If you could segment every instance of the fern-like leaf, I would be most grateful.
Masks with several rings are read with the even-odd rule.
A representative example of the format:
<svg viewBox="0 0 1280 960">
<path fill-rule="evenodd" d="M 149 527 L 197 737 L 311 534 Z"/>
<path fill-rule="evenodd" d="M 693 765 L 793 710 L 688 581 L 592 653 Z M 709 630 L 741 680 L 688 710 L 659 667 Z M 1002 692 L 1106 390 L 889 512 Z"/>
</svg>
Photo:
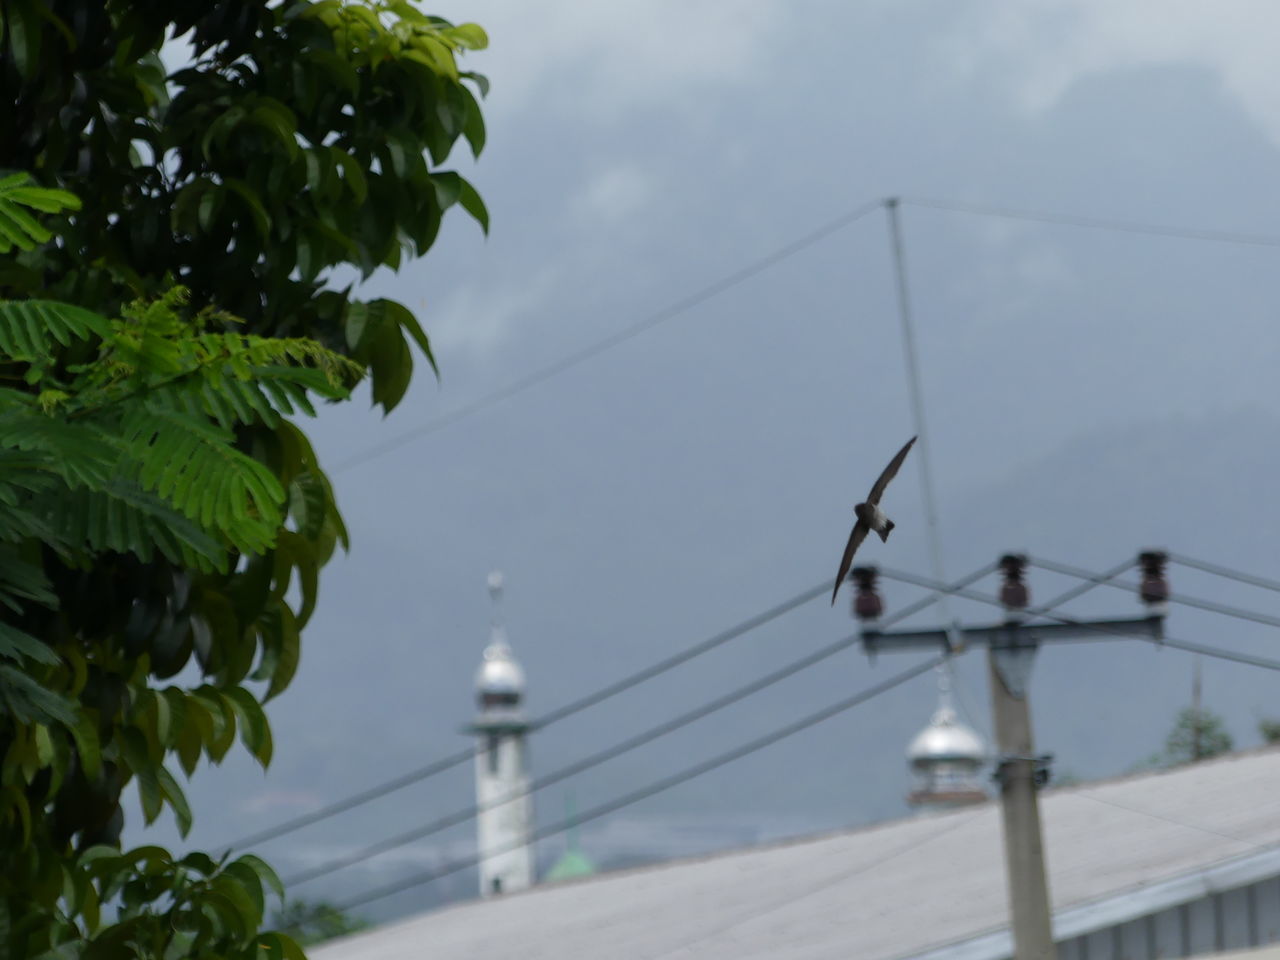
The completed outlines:
<svg viewBox="0 0 1280 960">
<path fill-rule="evenodd" d="M 42 520 L 65 543 L 79 550 L 130 552 L 149 562 L 157 552 L 171 562 L 205 571 L 225 571 L 229 563 L 226 547 L 192 520 L 177 511 L 159 497 L 122 478 L 115 478 L 100 490 L 76 489 L 45 501 Z"/>
<path fill-rule="evenodd" d="M 31 635 L 4 622 L 0 622 L 0 657 L 16 661 L 28 660 L 48 665 L 55 665 L 61 662 L 57 654 L 47 645 Z"/>
<path fill-rule="evenodd" d="M 151 398 L 126 413 L 122 421 L 122 439 L 143 489 L 154 492 L 204 527 L 219 529 L 241 552 L 258 553 L 269 548 L 282 519 L 281 508 L 286 495 L 275 475 L 263 464 L 234 448 L 230 431 Z"/>
<path fill-rule="evenodd" d="M 27 211 L 32 210 L 48 213 L 57 213 L 64 210 L 80 208 L 80 201 L 71 193 L 61 190 L 31 186 L 31 176 L 24 171 L 0 179 L 0 253 L 9 253 L 16 247 L 23 250 L 30 250 L 50 240 L 53 235 L 42 225 Z"/>
<path fill-rule="evenodd" d="M 88 310 L 56 301 L 36 300 L 0 301 L 0 349 L 9 359 L 28 363 L 46 360 L 53 350 L 56 343 L 67 347 L 74 340 L 87 340 L 94 336 L 105 337 L 110 334 L 110 325 L 106 319 Z"/>
<path fill-rule="evenodd" d="M 70 421 L 48 416 L 29 404 L 20 406 L 7 404 L 0 397 L 0 450 L 6 449 L 33 455 L 32 466 L 39 462 L 41 468 L 62 475 L 69 486 L 83 485 L 97 487 L 105 483 L 119 461 L 120 449 L 111 434 L 92 420 Z"/>
</svg>

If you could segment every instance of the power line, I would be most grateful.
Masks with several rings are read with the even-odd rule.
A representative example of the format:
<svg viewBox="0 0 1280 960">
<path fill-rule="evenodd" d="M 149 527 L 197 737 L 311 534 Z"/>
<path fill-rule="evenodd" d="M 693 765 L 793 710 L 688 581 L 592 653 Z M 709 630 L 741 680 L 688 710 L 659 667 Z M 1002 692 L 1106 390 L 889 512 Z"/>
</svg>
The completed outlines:
<svg viewBox="0 0 1280 960">
<path fill-rule="evenodd" d="M 1127 639 L 1143 639 L 1158 646 L 1166 646 L 1211 657 L 1245 664 L 1280 672 L 1280 660 L 1252 655 L 1169 637 L 1155 638 L 1137 638 L 1097 625 L 1083 623 L 1073 618 L 1049 612 L 1045 606 L 1026 609 L 1025 614 L 1031 616 L 1040 616 L 1095 632 L 1102 636 L 1117 636 Z M 891 579 L 936 590 L 936 581 L 905 572 L 883 568 L 878 568 L 880 574 Z M 1003 603 L 998 599 L 972 590 L 962 589 L 953 592 L 957 596 L 1003 608 Z"/>
<path fill-rule="evenodd" d="M 229 850 L 242 850 L 275 839 L 378 799 L 391 793 L 444 772 L 473 759 L 475 752 L 474 745 L 427 765 L 310 812 L 238 839 L 226 845 Z"/>
<path fill-rule="evenodd" d="M 860 634 L 854 634 L 836 641 L 785 665 L 745 685 L 626 739 L 536 779 L 524 789 L 512 792 L 483 805 L 472 805 L 325 863 L 307 869 L 284 879 L 285 885 L 291 887 L 327 875 L 473 819 L 480 814 L 541 790 L 631 751 L 740 701 L 841 652 L 860 641 Z M 886 619 L 885 625 L 903 620 L 938 601 L 936 593 L 916 601 Z M 990 564 L 975 571 L 953 584 L 952 588 L 962 588 L 990 574 L 996 565 Z"/>
<path fill-rule="evenodd" d="M 920 207 L 991 217 L 1057 224 L 1079 227 L 1183 239 L 1246 245 L 1276 247 L 1280 246 L 1280 236 L 1222 231 L 1201 228 L 1166 225 L 1038 211 L 1032 211 L 992 205 L 915 197 L 904 197 L 901 202 Z"/>
<path fill-rule="evenodd" d="M 945 660 L 946 654 L 931 658 L 880 683 L 735 748 L 693 765 L 676 773 L 590 809 L 582 814 L 536 830 L 529 838 L 529 842 L 535 842 L 566 831 L 570 828 L 599 818 L 658 794 L 803 731 L 891 690 L 932 669 Z M 338 909 L 347 911 L 477 865 L 485 858 L 477 855 L 375 889 L 342 904 Z M 526 845 L 522 840 L 489 852 L 487 856 L 494 856 Z"/>
<path fill-rule="evenodd" d="M 1165 637 L 1161 640 L 1151 640 L 1151 642 L 1193 653 L 1276 671 L 1280 671 L 1280 660 L 1272 659 L 1205 645 L 1194 642 Z"/>
<path fill-rule="evenodd" d="M 1128 571 L 1137 563 L 1136 559 L 1129 559 L 1100 574 L 1083 577 L 1084 582 L 1062 593 L 1044 605 L 1044 609 L 1051 609 L 1078 597 L 1098 586 L 1112 582 L 1114 578 Z"/>
<path fill-rule="evenodd" d="M 473 401 L 337 463 L 330 472 L 335 474 L 373 460 L 418 438 L 437 431 L 487 409 L 619 345 L 668 320 L 679 315 L 765 271 L 857 221 L 887 202 L 879 199 L 861 205 L 734 272 L 604 338 L 555 361 Z M 1280 237 L 1074 215 L 919 197 L 904 197 L 899 201 L 919 207 L 977 215 L 1184 239 L 1270 247 L 1280 246 Z"/>
<path fill-rule="evenodd" d="M 1200 609 L 1226 616 L 1274 627 L 1280 627 L 1280 618 L 1234 606 L 1184 595 L 1171 593 L 1168 597 L 1168 602 Z M 1028 558 L 1028 563 L 1050 572 L 1087 579 L 1092 576 L 1088 571 L 1066 564 L 1035 558 Z M 1107 585 L 1141 595 L 1141 586 L 1114 580 Z"/>
<path fill-rule="evenodd" d="M 580 349 L 475 400 L 339 462 L 330 472 L 335 474 L 377 458 L 420 437 L 437 431 L 484 410 L 605 352 L 735 287 L 860 220 L 883 204 L 881 199 L 863 204 L 833 219 L 795 240 L 785 244 L 764 256 L 596 342 Z"/>
<path fill-rule="evenodd" d="M 624 692 L 731 641 L 779 617 L 825 593 L 829 584 L 819 584 L 696 644 L 545 714 L 530 723 L 530 731 L 539 730 Z M 241 849 L 271 840 L 357 807 L 471 761 L 475 754 L 475 746 L 469 746 L 453 754 L 319 809 L 242 838 L 229 845 L 230 849 Z"/>
<path fill-rule="evenodd" d="M 1205 572 L 1280 593 L 1280 581 L 1261 577 L 1209 562 L 1195 559 L 1178 553 L 1168 553 L 1167 556 L 1170 561 Z"/>
</svg>

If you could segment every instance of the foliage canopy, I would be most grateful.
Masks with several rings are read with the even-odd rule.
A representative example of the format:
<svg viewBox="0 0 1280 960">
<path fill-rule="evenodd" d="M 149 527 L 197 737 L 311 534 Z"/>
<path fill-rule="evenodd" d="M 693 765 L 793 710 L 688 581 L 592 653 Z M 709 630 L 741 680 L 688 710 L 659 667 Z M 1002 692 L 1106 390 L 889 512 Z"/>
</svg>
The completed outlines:
<svg viewBox="0 0 1280 960">
<path fill-rule="evenodd" d="M 319 570 L 347 536 L 327 478 L 295 416 L 314 414 L 316 400 L 341 401 L 367 375 L 375 402 L 387 412 L 401 401 L 412 374 L 414 345 L 434 368 L 428 338 L 405 306 L 330 288 L 336 267 L 369 273 L 430 248 L 445 210 L 458 205 L 487 227 L 487 212 L 471 184 L 442 167 L 457 140 L 483 147 L 482 78 L 458 69 L 456 56 L 488 42 L 479 27 L 427 17 L 405 2 L 306 2 L 5 0 L 0 6 L 0 96 L 14 108 L 0 111 L 0 804 L 0 946 L 15 956 L 77 957 L 300 957 L 292 939 L 260 931 L 277 878 L 258 857 L 175 856 L 158 847 L 121 849 L 122 790 L 134 782 L 148 823 L 168 807 L 185 834 L 192 816 L 174 771 L 220 761 L 237 739 L 265 766 L 273 743 L 262 704 L 286 688 L 299 664 L 301 629 L 316 607 Z M 185 37 L 191 62 L 170 75 L 159 55 L 167 37 Z"/>
</svg>

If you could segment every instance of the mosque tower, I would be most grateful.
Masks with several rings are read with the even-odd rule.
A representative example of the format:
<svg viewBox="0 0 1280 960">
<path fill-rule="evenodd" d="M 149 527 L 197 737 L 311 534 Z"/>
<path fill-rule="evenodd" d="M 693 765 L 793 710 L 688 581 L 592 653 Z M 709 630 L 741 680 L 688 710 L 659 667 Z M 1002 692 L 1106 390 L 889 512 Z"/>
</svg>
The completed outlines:
<svg viewBox="0 0 1280 960">
<path fill-rule="evenodd" d="M 530 888 L 534 881 L 533 849 L 531 839 L 533 816 L 529 782 L 526 736 L 528 728 L 521 705 L 525 683 L 524 673 L 508 645 L 501 610 L 503 575 L 494 571 L 487 580 L 494 607 L 491 637 L 475 679 L 480 714 L 469 728 L 477 737 L 476 765 L 477 833 L 480 893 L 483 898 Z"/>
<path fill-rule="evenodd" d="M 914 739 L 908 748 L 907 756 L 914 780 L 913 788 L 906 800 L 913 806 L 935 809 L 947 809 L 983 802 L 988 799 L 980 778 L 980 771 L 987 759 L 986 745 L 978 734 L 959 720 L 953 705 L 951 665 L 949 661 L 938 667 L 939 704 L 930 722 Z"/>
</svg>

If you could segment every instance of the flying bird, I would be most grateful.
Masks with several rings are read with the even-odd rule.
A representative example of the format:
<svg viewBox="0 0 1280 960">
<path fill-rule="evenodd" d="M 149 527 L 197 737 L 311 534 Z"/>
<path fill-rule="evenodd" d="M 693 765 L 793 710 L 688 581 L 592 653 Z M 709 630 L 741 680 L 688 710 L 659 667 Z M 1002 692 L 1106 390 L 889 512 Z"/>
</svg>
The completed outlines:
<svg viewBox="0 0 1280 960">
<path fill-rule="evenodd" d="M 854 510 L 857 520 L 852 530 L 840 564 L 832 595 L 833 606 L 840 586 L 849 571 L 855 552 L 870 531 L 874 530 L 885 542 L 895 525 L 878 506 L 880 500 L 888 484 L 896 475 L 917 437 L 913 436 L 901 449 L 884 470 L 874 484 L 865 502 L 856 504 Z"/>
</svg>

